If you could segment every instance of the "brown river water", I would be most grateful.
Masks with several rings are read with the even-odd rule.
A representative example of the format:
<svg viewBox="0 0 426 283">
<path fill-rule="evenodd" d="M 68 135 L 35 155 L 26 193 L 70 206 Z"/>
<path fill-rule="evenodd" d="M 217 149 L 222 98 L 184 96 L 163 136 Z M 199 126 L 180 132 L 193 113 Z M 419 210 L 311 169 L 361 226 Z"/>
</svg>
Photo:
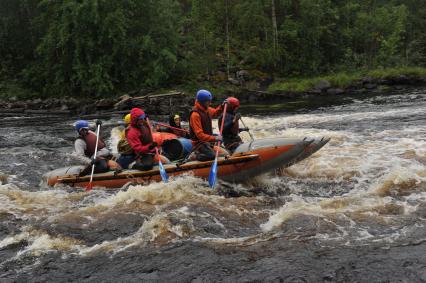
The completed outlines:
<svg viewBox="0 0 426 283">
<path fill-rule="evenodd" d="M 71 153 L 74 134 L 72 123 L 79 117 L 32 116 L 0 117 L 0 282 L 68 282 L 138 282 L 142 281 L 203 282 L 426 282 L 426 89 L 419 88 L 367 97 L 344 97 L 288 113 L 275 106 L 275 112 L 260 112 L 244 116 L 244 120 L 256 138 L 279 136 L 294 137 L 330 137 L 331 141 L 322 149 L 309 158 L 289 168 L 255 178 L 247 177 L 247 182 L 242 184 L 219 183 L 215 190 L 208 189 L 207 182 L 189 175 L 171 179 L 169 183 L 159 183 L 126 187 L 119 190 L 95 189 L 89 193 L 62 188 L 48 188 L 41 181 L 42 174 L 52 169 L 73 164 Z M 107 142 L 113 148 L 118 138 L 118 129 L 113 127 L 121 117 L 112 117 L 104 122 L 104 127 L 111 136 Z M 242 138 L 249 141 L 249 136 L 243 132 Z"/>
</svg>

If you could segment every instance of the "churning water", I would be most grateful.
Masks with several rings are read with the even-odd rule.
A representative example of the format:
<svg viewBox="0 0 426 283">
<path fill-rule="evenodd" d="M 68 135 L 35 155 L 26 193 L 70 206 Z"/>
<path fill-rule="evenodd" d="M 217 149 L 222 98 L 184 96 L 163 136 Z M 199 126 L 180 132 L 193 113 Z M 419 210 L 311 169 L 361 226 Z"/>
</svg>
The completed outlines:
<svg viewBox="0 0 426 283">
<path fill-rule="evenodd" d="M 357 281 L 380 282 L 425 282 L 426 276 L 426 89 L 414 90 L 365 98 L 347 97 L 345 104 L 330 105 L 291 114 L 281 113 L 248 116 L 243 119 L 257 138 L 276 136 L 297 137 L 331 137 L 331 141 L 313 156 L 289 168 L 239 184 L 220 183 L 215 192 L 209 189 L 206 182 L 189 175 L 171 179 L 169 183 L 155 183 L 144 186 L 132 186 L 117 190 L 96 189 L 89 193 L 61 188 L 48 188 L 40 182 L 42 174 L 55 168 L 72 164 L 73 119 L 59 117 L 15 117 L 1 118 L 0 130 L 0 281 L 101 281 L 106 282 L 151 280 L 156 281 L 229 281 L 336 282 Z M 105 123 L 111 147 L 116 143 L 117 130 L 109 126 L 117 122 L 120 117 L 113 117 Z"/>
</svg>

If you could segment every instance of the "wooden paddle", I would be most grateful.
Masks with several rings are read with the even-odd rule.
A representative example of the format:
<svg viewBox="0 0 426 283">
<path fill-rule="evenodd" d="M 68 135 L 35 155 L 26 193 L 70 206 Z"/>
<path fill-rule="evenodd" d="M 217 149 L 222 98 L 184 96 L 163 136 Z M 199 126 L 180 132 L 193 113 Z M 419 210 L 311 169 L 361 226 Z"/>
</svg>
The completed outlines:
<svg viewBox="0 0 426 283">
<path fill-rule="evenodd" d="M 217 161 L 220 147 L 221 141 L 218 141 L 217 146 L 215 157 L 215 159 L 211 168 L 208 180 L 209 182 L 210 187 L 213 189 L 215 185 L 217 177 Z M 224 124 L 227 108 L 227 102 L 224 107 L 221 126 L 219 133 L 220 131 L 220 136 L 222 136 L 222 132 L 223 130 Z"/>
</svg>

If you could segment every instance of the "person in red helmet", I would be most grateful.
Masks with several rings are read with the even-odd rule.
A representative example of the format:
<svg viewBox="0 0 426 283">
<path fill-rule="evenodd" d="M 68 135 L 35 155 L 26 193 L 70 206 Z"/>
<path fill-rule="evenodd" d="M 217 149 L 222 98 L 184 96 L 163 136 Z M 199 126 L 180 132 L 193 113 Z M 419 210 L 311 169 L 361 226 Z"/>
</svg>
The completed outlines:
<svg viewBox="0 0 426 283">
<path fill-rule="evenodd" d="M 157 162 L 155 154 L 155 147 L 157 147 L 157 143 L 153 139 L 151 130 L 149 125 L 146 119 L 147 117 L 144 111 L 139 108 L 133 108 L 130 113 L 131 117 L 131 122 L 130 126 L 126 131 L 126 138 L 129 144 L 132 148 L 136 156 L 136 163 L 131 167 L 134 169 L 146 171 L 147 170 L 151 170 Z M 162 156 L 163 163 L 168 163 L 168 160 Z"/>
<path fill-rule="evenodd" d="M 237 113 L 238 108 L 240 107 L 240 103 L 238 99 L 234 97 L 228 97 L 226 100 L 228 104 L 227 112 L 225 116 L 224 127 L 222 134 L 223 136 L 223 141 L 226 149 L 232 152 L 243 142 L 239 134 L 242 131 L 248 131 L 248 128 L 239 128 L 239 121 L 241 117 L 240 113 Z M 220 128 L 222 121 L 222 117 L 219 117 L 218 124 Z"/>
<path fill-rule="evenodd" d="M 223 108 L 223 104 L 215 108 L 210 107 L 212 98 L 212 94 L 206 90 L 199 90 L 196 96 L 196 100 L 193 108 L 190 114 L 190 132 L 189 134 L 193 144 L 196 159 L 202 161 L 213 160 L 215 157 L 214 143 L 223 140 L 221 136 L 213 135 L 212 124 L 212 119 L 217 117 L 222 114 Z M 220 155 L 228 155 L 227 151 L 223 149 L 220 149 Z"/>
</svg>

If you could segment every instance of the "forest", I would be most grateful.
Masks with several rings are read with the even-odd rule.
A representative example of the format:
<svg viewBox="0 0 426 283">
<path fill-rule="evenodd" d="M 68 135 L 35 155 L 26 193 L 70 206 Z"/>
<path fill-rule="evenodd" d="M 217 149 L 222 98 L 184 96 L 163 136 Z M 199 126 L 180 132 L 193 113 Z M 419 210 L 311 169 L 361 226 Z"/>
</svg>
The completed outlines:
<svg viewBox="0 0 426 283">
<path fill-rule="evenodd" d="M 185 85 L 200 85 L 211 83 L 225 82 L 235 77 L 241 69 L 254 78 L 299 78 L 344 72 L 406 66 L 426 66 L 426 1 L 405 0 L 155 0 L 1 0 L 0 5 L 0 96 L 15 92 L 34 93 L 40 96 L 111 96 L 142 88 L 157 89 Z"/>
</svg>

